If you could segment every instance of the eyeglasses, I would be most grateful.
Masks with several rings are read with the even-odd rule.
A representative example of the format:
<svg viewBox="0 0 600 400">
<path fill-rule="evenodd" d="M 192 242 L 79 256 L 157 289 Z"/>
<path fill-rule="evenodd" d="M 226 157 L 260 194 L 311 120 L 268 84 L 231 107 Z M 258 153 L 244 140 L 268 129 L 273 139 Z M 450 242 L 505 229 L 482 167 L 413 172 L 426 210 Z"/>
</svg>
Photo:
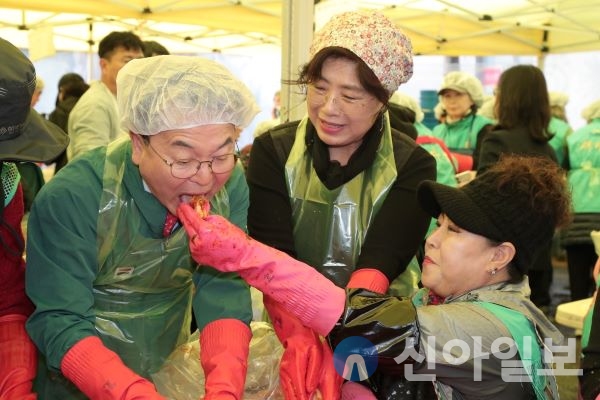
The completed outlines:
<svg viewBox="0 0 600 400">
<path fill-rule="evenodd" d="M 215 174 L 221 174 L 229 172 L 234 168 L 238 158 L 237 153 L 230 153 L 214 157 L 208 161 L 201 161 L 194 159 L 168 161 L 162 155 L 161 156 L 148 140 L 148 145 L 154 152 L 166 165 L 170 167 L 171 173 L 173 177 L 181 179 L 187 179 L 197 174 L 203 164 L 207 164 L 211 172 Z"/>
<path fill-rule="evenodd" d="M 326 104 L 331 100 L 332 104 L 334 104 L 342 111 L 346 113 L 350 113 L 362 111 L 375 97 L 369 94 L 363 95 L 356 97 L 346 95 L 334 96 L 331 94 L 329 90 L 313 84 L 308 84 L 307 99 L 308 103 L 314 106 L 322 106 Z"/>
</svg>

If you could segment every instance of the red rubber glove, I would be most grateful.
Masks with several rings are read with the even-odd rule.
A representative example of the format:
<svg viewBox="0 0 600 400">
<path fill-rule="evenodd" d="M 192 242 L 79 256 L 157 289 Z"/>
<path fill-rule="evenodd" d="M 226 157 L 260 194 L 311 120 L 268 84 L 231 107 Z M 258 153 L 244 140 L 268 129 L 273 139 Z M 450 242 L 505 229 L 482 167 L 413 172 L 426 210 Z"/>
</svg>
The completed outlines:
<svg viewBox="0 0 600 400">
<path fill-rule="evenodd" d="M 37 365 L 37 354 L 35 346 L 29 337 L 25 329 L 25 324 L 27 317 L 23 315 L 12 314 L 0 317 L 0 399 L 5 400 L 15 399 L 24 400 L 33 400 L 37 397 L 32 390 L 32 383 L 36 375 Z"/>
<path fill-rule="evenodd" d="M 87 396 L 91 399 L 112 400 L 110 399 L 127 400 L 164 400 L 165 398 L 159 395 L 152 383 L 136 374 L 125 365 L 116 353 L 105 347 L 101 340 L 95 336 L 89 336 L 79 341 L 67 351 L 61 363 L 61 370 L 64 376 L 70 380 Z"/>
<path fill-rule="evenodd" d="M 321 371 L 321 375 L 318 387 L 322 400 L 338 400 L 341 396 L 342 386 L 344 382 L 344 378 L 340 376 L 334 366 L 333 353 L 328 343 L 325 339 L 322 343 L 323 349 L 323 363 Z"/>
<path fill-rule="evenodd" d="M 323 361 L 323 348 L 319 336 L 312 330 L 304 326 L 297 318 L 290 314 L 278 303 L 266 295 L 263 302 L 272 322 L 276 334 L 284 348 L 284 352 L 280 364 L 280 381 L 286 400 L 310 400 L 315 392 L 320 380 Z"/>
<path fill-rule="evenodd" d="M 385 275 L 379 270 L 368 268 L 360 269 L 353 272 L 346 287 L 349 288 L 357 288 L 369 290 L 369 291 L 381 294 L 385 294 L 389 287 L 389 281 Z"/>
<path fill-rule="evenodd" d="M 202 329 L 200 336 L 200 359 L 205 375 L 205 395 L 204 400 L 238 400 L 243 398 L 249 350 L 249 345 L 252 335 L 250 328 L 240 320 L 232 319 L 222 319 L 211 322 Z"/>
<path fill-rule="evenodd" d="M 190 238 L 190 250 L 193 258 L 200 264 L 209 265 L 222 272 L 237 272 L 248 283 L 274 299 L 301 321 L 303 325 L 312 329 L 322 336 L 329 333 L 342 314 L 345 306 L 345 290 L 337 287 L 313 268 L 295 259 L 284 253 L 252 239 L 243 231 L 221 216 L 211 215 L 202 219 L 188 204 L 182 203 L 176 211 Z"/>
</svg>

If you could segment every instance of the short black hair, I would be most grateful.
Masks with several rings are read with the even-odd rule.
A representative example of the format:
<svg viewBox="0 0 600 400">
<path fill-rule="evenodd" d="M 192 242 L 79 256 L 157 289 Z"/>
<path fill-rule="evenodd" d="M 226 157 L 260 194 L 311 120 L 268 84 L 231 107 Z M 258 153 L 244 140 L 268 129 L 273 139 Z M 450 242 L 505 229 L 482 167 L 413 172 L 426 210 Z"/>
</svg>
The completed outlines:
<svg viewBox="0 0 600 400">
<path fill-rule="evenodd" d="M 135 34 L 129 31 L 113 31 L 103 38 L 99 43 L 98 54 L 100 58 L 109 58 L 112 52 L 119 47 L 123 47 L 127 50 L 143 50 L 144 47 L 141 39 Z"/>
<path fill-rule="evenodd" d="M 159 43 L 155 41 L 143 41 L 143 49 L 144 57 L 149 57 L 161 55 L 169 55 L 170 53 L 164 46 Z"/>
</svg>

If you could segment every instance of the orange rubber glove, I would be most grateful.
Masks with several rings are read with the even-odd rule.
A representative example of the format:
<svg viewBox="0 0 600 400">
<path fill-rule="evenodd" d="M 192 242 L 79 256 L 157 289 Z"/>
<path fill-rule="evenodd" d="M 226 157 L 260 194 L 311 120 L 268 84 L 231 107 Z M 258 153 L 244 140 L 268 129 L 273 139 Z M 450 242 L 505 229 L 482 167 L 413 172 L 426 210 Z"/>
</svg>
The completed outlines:
<svg viewBox="0 0 600 400">
<path fill-rule="evenodd" d="M 67 351 L 61 363 L 61 370 L 64 376 L 70 380 L 87 396 L 91 399 L 122 400 L 164 400 L 165 398 L 159 395 L 152 383 L 136 374 L 125 365 L 116 353 L 106 347 L 97 336 L 88 336 L 78 342 Z"/>
<path fill-rule="evenodd" d="M 334 366 L 333 352 L 332 351 L 327 340 L 322 341 L 323 351 L 323 361 L 318 389 L 323 400 L 337 400 L 341 398 L 342 386 L 344 382 L 344 378 L 340 376 Z"/>
<path fill-rule="evenodd" d="M 370 268 L 354 270 L 346 287 L 354 289 L 365 289 L 380 294 L 385 294 L 389 287 L 389 280 L 381 271 Z"/>
<path fill-rule="evenodd" d="M 286 400 L 311 400 L 318 390 L 323 400 L 338 400 L 341 395 L 341 387 L 344 380 L 335 370 L 332 351 L 327 341 L 323 340 L 313 331 L 305 326 L 295 317 L 287 312 L 284 307 L 266 295 L 263 302 L 272 322 L 275 331 L 284 348 L 284 353 L 281 360 L 280 369 L 280 381 Z"/>
<path fill-rule="evenodd" d="M 204 400 L 239 400 L 243 398 L 249 350 L 249 345 L 252 335 L 250 328 L 240 320 L 232 319 L 222 319 L 211 322 L 202 329 L 200 336 L 200 357 L 205 376 L 205 395 Z"/>
<path fill-rule="evenodd" d="M 26 315 L 11 314 L 0 317 L 0 399 L 5 400 L 17 399 L 22 400 L 33 400 L 37 397 L 32 390 L 32 383 L 36 375 L 37 365 L 37 352 L 34 344 L 29 337 L 25 329 Z"/>
<path fill-rule="evenodd" d="M 263 302 L 271 320 L 276 334 L 284 348 L 284 352 L 280 364 L 280 381 L 286 400 L 311 400 L 320 382 L 323 360 L 323 347 L 319 336 L 311 329 L 304 326 L 297 318 L 290 314 L 278 303 L 270 297 L 264 295 Z"/>
</svg>

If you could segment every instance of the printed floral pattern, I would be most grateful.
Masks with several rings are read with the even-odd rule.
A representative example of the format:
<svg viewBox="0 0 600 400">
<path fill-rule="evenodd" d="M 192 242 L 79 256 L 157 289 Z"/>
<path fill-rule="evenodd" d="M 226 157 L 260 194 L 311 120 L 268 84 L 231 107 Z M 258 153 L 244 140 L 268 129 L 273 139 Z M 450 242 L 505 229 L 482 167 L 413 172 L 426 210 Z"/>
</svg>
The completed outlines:
<svg viewBox="0 0 600 400">
<path fill-rule="evenodd" d="M 395 92 L 401 84 L 409 80 L 413 72 L 412 47 L 410 39 L 399 30 L 389 19 L 379 12 L 357 11 L 344 13 L 335 16 L 316 34 L 310 49 L 311 58 L 321 49 L 334 46 L 346 48 L 354 53 L 364 61 L 372 70 L 386 89 L 391 93 Z"/>
</svg>

